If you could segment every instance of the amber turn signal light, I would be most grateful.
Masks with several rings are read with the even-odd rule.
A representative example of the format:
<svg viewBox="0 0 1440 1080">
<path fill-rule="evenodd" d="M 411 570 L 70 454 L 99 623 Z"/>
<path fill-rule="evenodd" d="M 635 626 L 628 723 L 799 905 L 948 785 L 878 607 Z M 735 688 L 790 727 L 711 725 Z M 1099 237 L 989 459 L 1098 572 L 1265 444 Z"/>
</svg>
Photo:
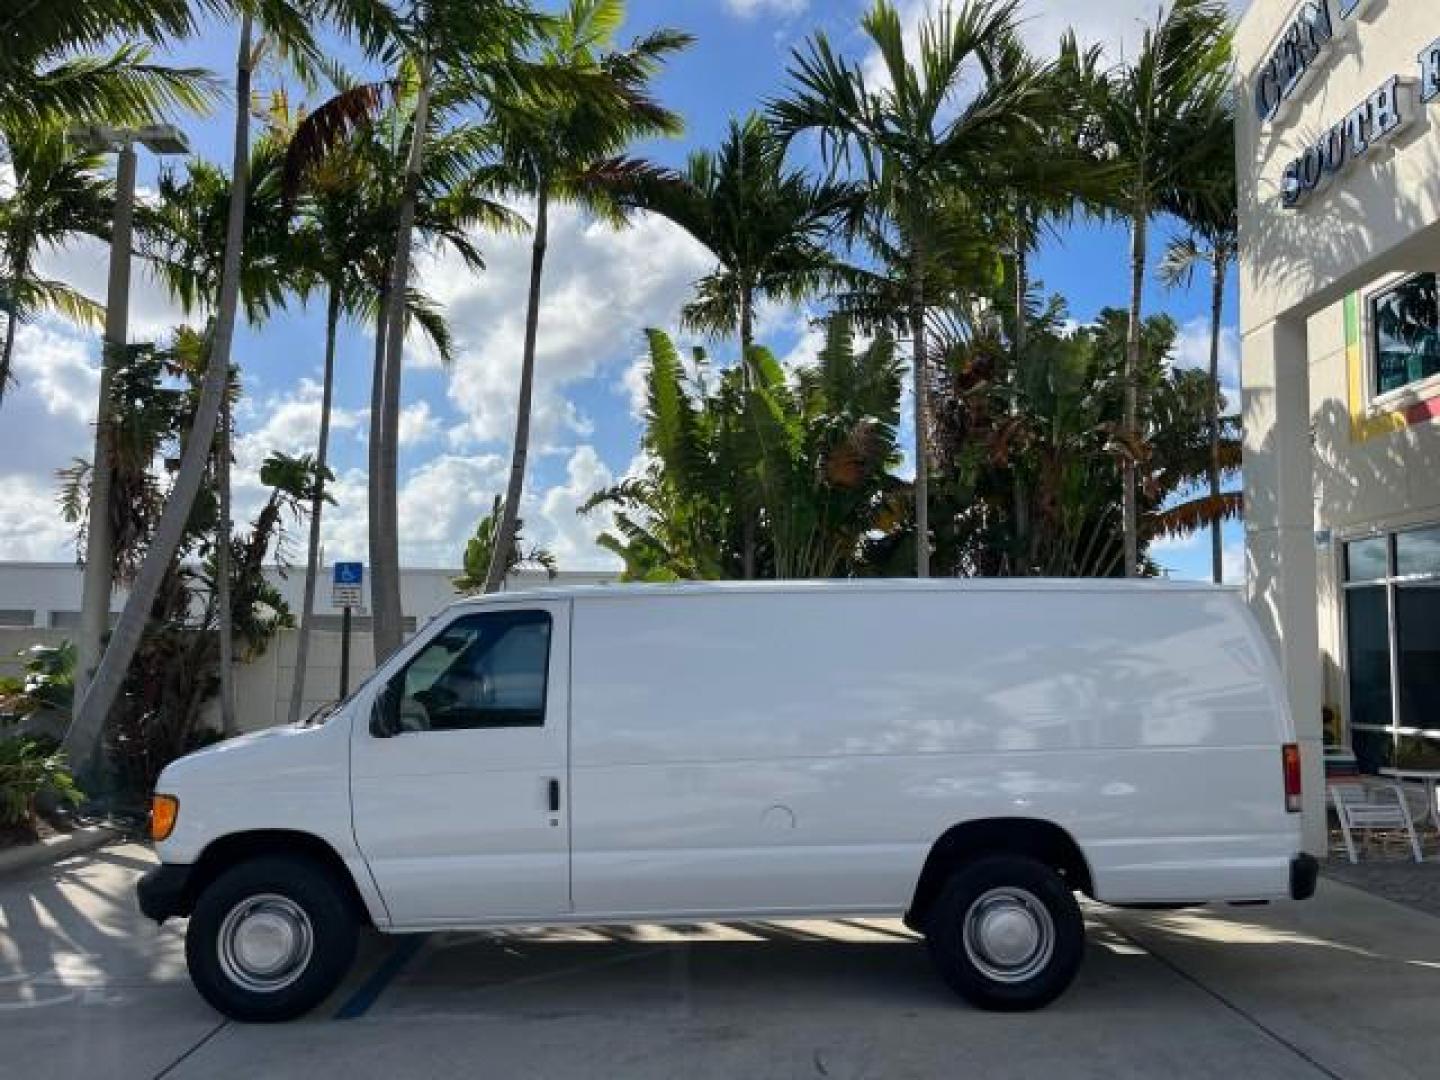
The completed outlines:
<svg viewBox="0 0 1440 1080">
<path fill-rule="evenodd" d="M 179 804 L 178 798 L 168 795 L 157 794 L 152 796 L 152 806 L 150 818 L 151 838 L 156 841 L 165 841 L 172 833 L 178 820 Z"/>
</svg>

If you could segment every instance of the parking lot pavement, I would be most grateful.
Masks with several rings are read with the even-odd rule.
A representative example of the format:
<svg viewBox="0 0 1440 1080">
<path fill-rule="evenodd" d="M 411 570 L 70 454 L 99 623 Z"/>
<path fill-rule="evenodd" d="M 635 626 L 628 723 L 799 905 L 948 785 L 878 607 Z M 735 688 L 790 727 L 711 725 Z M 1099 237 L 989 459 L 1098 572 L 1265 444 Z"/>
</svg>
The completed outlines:
<svg viewBox="0 0 1440 1080">
<path fill-rule="evenodd" d="M 134 909 L 133 881 L 153 859 L 144 846 L 118 846 L 26 877 L 0 880 L 0 1077 L 97 1078 L 538 1077 L 989 1077 L 1434 1077 L 1440 1047 L 1440 920 L 1329 881 L 1309 904 L 1157 913 L 1089 909 L 1090 947 L 1081 976 L 1068 994 L 1044 1013 L 1013 1016 L 979 1013 L 955 1001 L 932 974 L 923 947 L 895 921 L 869 919 L 527 932 L 367 939 L 355 972 L 333 999 L 304 1022 L 266 1027 L 232 1024 L 211 1012 L 191 989 L 183 965 L 183 923 L 156 929 Z"/>
</svg>

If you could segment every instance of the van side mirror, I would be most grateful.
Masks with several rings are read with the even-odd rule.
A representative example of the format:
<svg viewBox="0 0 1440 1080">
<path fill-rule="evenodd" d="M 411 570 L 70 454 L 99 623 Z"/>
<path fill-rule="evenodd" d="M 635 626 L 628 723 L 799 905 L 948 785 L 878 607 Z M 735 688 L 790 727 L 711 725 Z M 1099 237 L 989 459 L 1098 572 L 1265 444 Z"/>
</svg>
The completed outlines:
<svg viewBox="0 0 1440 1080">
<path fill-rule="evenodd" d="M 399 688 L 392 679 L 376 698 L 372 709 L 370 721 L 370 734 L 377 738 L 391 738 L 399 733 Z"/>
</svg>

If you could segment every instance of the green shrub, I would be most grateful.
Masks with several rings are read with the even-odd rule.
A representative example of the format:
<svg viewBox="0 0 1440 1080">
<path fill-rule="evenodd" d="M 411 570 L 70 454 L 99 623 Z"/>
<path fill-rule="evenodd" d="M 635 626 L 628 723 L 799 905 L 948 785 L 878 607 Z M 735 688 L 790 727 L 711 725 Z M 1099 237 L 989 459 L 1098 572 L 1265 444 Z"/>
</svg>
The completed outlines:
<svg viewBox="0 0 1440 1080">
<path fill-rule="evenodd" d="M 36 799 L 42 792 L 72 805 L 80 803 L 84 797 L 66 766 L 63 752 L 39 740 L 26 737 L 0 738 L 0 827 L 26 826 L 34 824 Z"/>
</svg>

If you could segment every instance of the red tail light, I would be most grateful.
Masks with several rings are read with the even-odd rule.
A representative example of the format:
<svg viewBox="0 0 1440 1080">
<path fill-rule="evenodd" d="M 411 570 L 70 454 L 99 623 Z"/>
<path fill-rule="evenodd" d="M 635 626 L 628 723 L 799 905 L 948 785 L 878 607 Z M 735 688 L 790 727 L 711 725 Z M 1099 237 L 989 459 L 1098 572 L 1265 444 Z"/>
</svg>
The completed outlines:
<svg viewBox="0 0 1440 1080">
<path fill-rule="evenodd" d="M 1286 811 L 1292 813 L 1301 812 L 1302 783 L 1300 750 L 1297 744 L 1292 743 L 1282 746 L 1282 760 Z"/>
</svg>

